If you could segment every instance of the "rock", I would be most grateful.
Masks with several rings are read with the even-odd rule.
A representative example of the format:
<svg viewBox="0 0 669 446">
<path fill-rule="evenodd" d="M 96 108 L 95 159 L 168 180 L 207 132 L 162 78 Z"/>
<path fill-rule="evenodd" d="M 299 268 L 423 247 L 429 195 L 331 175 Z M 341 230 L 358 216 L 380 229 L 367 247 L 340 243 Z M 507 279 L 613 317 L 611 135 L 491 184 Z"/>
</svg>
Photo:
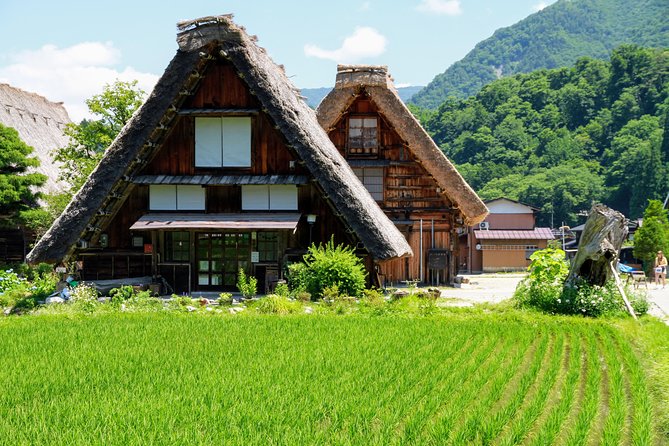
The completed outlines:
<svg viewBox="0 0 669 446">
<path fill-rule="evenodd" d="M 213 311 L 213 308 L 210 307 L 206 307 L 206 311 Z"/>
<path fill-rule="evenodd" d="M 126 311 L 126 306 L 123 302 L 120 307 L 121 312 L 122 311 Z"/>
<path fill-rule="evenodd" d="M 198 310 L 194 307 L 189 305 L 190 306 L 186 306 L 186 309 L 190 312 L 192 312 Z"/>
<path fill-rule="evenodd" d="M 11 307 L 9 307 L 5 309 L 3 313 L 4 313 L 5 316 L 7 316 L 12 313 L 13 308 Z"/>
<path fill-rule="evenodd" d="M 312 314 L 313 312 L 313 308 L 311 307 L 305 307 L 304 309 L 304 313 L 307 314 Z"/>
<path fill-rule="evenodd" d="M 62 298 L 58 296 L 50 296 L 52 297 L 48 297 L 45 301 L 46 304 L 63 303 L 66 301 Z"/>
</svg>

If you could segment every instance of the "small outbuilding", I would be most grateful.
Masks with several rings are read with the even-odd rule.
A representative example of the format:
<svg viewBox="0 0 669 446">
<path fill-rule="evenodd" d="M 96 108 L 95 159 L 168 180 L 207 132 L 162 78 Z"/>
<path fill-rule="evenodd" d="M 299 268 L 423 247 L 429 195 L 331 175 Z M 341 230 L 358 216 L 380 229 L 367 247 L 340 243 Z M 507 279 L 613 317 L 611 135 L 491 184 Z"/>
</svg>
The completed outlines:
<svg viewBox="0 0 669 446">
<path fill-rule="evenodd" d="M 554 239 L 553 231 L 549 228 L 535 227 L 535 213 L 539 210 L 532 206 L 513 200 L 505 198 L 500 198 L 484 202 L 490 211 L 486 219 L 460 235 L 461 247 L 459 253 L 460 271 L 470 273 L 508 271 L 525 271 L 530 263 L 529 257 L 536 250 L 546 248 L 548 241 Z"/>
</svg>

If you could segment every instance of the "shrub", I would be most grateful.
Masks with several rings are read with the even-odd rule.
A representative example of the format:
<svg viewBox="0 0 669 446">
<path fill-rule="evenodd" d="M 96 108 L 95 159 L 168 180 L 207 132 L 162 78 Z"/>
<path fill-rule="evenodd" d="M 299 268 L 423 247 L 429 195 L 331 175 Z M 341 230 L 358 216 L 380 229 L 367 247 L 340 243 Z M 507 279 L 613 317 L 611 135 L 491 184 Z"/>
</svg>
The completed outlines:
<svg viewBox="0 0 669 446">
<path fill-rule="evenodd" d="M 281 283 L 277 283 L 276 288 L 275 286 L 274 294 L 285 297 L 289 297 L 290 293 L 289 287 L 286 283 L 280 282 Z"/>
<path fill-rule="evenodd" d="M 514 294 L 514 298 L 517 306 L 534 308 L 549 313 L 572 315 L 579 314 L 585 316 L 596 317 L 608 314 L 621 313 L 625 311 L 624 303 L 617 288 L 612 280 L 608 281 L 604 286 L 595 286 L 583 281 L 579 281 L 572 287 L 565 287 L 564 282 L 568 273 L 568 264 L 564 257 L 564 253 L 561 249 L 548 248 L 534 253 L 530 258 L 532 262 L 529 268 L 529 276 L 520 283 Z M 644 300 L 642 295 L 638 303 L 639 311 L 643 310 Z"/>
<path fill-rule="evenodd" d="M 514 294 L 518 307 L 530 307 L 549 312 L 559 312 L 563 284 L 568 274 L 569 266 L 565 256 L 565 252 L 560 249 L 549 248 L 532 253 L 530 258 L 531 262 L 528 277 L 520 283 Z"/>
<path fill-rule="evenodd" d="M 238 274 L 237 287 L 240 292 L 244 298 L 249 298 L 254 297 L 257 293 L 257 279 L 253 276 L 247 276 L 244 270 L 241 267 Z"/>
<path fill-rule="evenodd" d="M 119 306 L 125 301 L 131 299 L 135 294 L 134 288 L 129 285 L 124 285 L 118 288 L 114 288 L 109 291 L 110 301 L 113 304 Z"/>
<path fill-rule="evenodd" d="M 256 307 L 256 312 L 264 314 L 278 314 L 282 315 L 299 312 L 301 306 L 298 302 L 292 301 L 288 297 L 274 294 L 271 294 L 258 300 Z"/>
<path fill-rule="evenodd" d="M 231 305 L 233 302 L 233 298 L 231 293 L 227 292 L 223 292 L 219 294 L 219 296 L 218 301 L 219 305 Z"/>
<path fill-rule="evenodd" d="M 361 297 L 365 288 L 366 274 L 364 266 L 360 258 L 355 255 L 353 248 L 342 245 L 335 246 L 332 238 L 327 244 L 317 246 L 313 244 L 309 247 L 308 252 L 304 257 L 304 266 L 300 267 L 291 265 L 290 272 L 291 283 L 295 289 L 303 288 L 311 294 L 314 299 L 322 298 L 324 289 L 336 285 L 340 293 L 353 297 Z"/>
</svg>

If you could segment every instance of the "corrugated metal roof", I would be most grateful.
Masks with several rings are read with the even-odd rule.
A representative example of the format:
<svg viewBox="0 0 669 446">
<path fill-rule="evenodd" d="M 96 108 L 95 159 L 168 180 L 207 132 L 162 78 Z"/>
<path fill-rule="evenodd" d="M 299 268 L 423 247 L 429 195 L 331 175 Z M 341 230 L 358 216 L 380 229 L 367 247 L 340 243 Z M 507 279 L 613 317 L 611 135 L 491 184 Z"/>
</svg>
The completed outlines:
<svg viewBox="0 0 669 446">
<path fill-rule="evenodd" d="M 197 213 L 191 214 L 179 213 L 154 214 L 146 214 L 131 226 L 131 230 L 160 230 L 197 229 L 280 229 L 291 230 L 295 229 L 302 214 L 296 213 L 269 214 L 205 214 Z"/>
<path fill-rule="evenodd" d="M 550 228 L 536 228 L 532 231 L 526 230 L 475 230 L 474 233 L 476 238 L 480 240 L 485 239 L 495 239 L 518 240 L 538 240 L 536 239 L 546 240 L 555 239 Z"/>
<path fill-rule="evenodd" d="M 133 178 L 132 182 L 136 184 L 164 184 L 187 185 L 244 185 L 287 184 L 308 184 L 308 177 L 304 175 L 141 175 Z"/>
</svg>

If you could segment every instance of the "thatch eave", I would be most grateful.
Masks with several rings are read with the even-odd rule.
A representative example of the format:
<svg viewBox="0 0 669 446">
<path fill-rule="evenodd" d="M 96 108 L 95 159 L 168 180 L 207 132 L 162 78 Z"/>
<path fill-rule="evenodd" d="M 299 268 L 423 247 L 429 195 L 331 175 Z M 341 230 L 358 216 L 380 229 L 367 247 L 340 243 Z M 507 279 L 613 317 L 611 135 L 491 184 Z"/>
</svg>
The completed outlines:
<svg viewBox="0 0 669 446">
<path fill-rule="evenodd" d="M 191 72 L 199 57 L 197 53 L 178 51 L 147 100 L 135 113 L 109 147 L 104 156 L 87 181 L 73 198 L 64 211 L 26 257 L 28 263 L 37 263 L 41 262 L 56 263 L 64 260 L 73 252 L 92 218 L 116 185 L 126 172 L 127 168 L 158 125 L 162 117 L 170 105 L 178 95 L 181 87 Z"/>
</svg>

